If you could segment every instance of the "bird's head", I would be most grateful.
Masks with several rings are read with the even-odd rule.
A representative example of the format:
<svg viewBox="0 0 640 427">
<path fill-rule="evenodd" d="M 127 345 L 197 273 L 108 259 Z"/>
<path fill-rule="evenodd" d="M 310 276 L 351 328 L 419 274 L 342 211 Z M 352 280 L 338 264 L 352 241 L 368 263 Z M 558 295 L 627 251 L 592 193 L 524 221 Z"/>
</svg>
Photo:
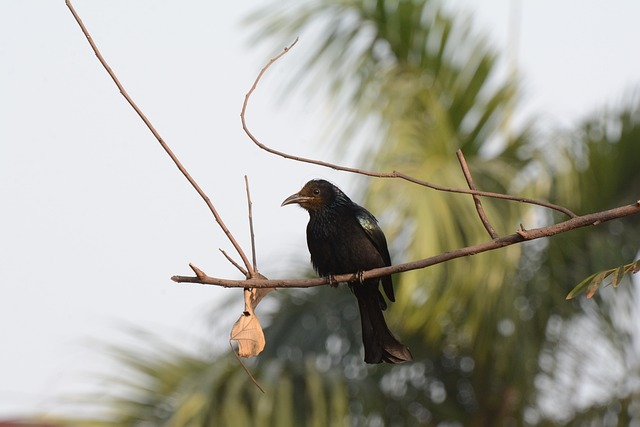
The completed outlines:
<svg viewBox="0 0 640 427">
<path fill-rule="evenodd" d="M 336 200 L 342 196 L 346 198 L 340 189 L 329 182 L 324 180 L 317 179 L 307 182 L 301 190 L 285 199 L 281 206 L 292 204 L 298 204 L 308 211 L 317 211 L 332 205 Z"/>
</svg>

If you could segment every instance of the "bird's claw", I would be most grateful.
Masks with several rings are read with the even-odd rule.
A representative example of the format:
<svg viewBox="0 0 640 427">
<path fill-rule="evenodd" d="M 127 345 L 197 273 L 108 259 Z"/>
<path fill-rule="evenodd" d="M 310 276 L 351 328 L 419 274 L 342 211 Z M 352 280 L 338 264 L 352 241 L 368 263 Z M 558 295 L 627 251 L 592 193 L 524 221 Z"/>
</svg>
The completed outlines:
<svg viewBox="0 0 640 427">
<path fill-rule="evenodd" d="M 329 286 L 334 287 L 332 288 L 337 288 L 338 284 L 335 279 L 333 275 L 328 275 L 327 278 Z"/>
<path fill-rule="evenodd" d="M 364 271 L 358 271 L 356 274 L 358 280 L 361 285 L 365 284 L 364 283 Z"/>
</svg>

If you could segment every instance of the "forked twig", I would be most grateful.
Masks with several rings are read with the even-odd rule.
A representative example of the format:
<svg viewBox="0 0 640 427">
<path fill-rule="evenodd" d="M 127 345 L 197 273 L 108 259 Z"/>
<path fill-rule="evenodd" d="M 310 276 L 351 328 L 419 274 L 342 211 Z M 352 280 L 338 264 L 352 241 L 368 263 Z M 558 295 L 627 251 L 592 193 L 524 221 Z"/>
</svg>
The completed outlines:
<svg viewBox="0 0 640 427">
<path fill-rule="evenodd" d="M 259 141 L 250 131 L 246 122 L 245 116 L 249 100 L 261 79 L 271 65 L 291 50 L 291 49 L 298 41 L 298 37 L 290 46 L 285 48 L 281 53 L 269 60 L 267 64 L 262 68 L 250 89 L 245 96 L 240 115 L 243 129 L 249 138 L 260 148 L 272 154 L 296 161 L 312 164 L 329 168 L 336 170 L 358 174 L 372 177 L 385 178 L 397 178 L 439 191 L 446 192 L 465 194 L 508 200 L 537 205 L 561 212 L 571 218 L 578 216 L 568 209 L 548 202 L 528 198 L 497 193 L 488 192 L 469 189 L 458 189 L 441 186 L 424 181 L 418 179 L 395 170 L 389 173 L 369 171 L 357 168 L 348 167 L 313 159 L 288 154 L 284 152 L 273 149 Z"/>
<path fill-rule="evenodd" d="M 190 263 L 189 263 L 189 267 L 193 270 L 197 277 L 201 279 L 206 277 L 206 274 L 196 266 L 194 264 Z"/>
</svg>

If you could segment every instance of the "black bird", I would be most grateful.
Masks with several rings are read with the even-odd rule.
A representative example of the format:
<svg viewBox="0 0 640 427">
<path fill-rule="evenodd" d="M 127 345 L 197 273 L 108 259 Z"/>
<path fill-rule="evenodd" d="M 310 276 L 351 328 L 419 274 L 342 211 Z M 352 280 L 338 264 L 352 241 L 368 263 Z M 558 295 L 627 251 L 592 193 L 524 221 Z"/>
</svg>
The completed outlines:
<svg viewBox="0 0 640 427">
<path fill-rule="evenodd" d="M 311 180 L 297 193 L 284 200 L 282 206 L 296 203 L 308 211 L 310 218 L 307 228 L 307 242 L 313 266 L 319 275 L 328 276 L 358 272 L 391 265 L 386 239 L 375 218 L 370 212 L 355 203 L 338 188 L 326 180 Z M 395 301 L 391 275 L 348 284 L 357 298 L 361 319 L 363 341 L 365 352 L 364 359 L 366 363 L 400 363 L 412 360 L 412 355 L 409 349 L 395 338 L 388 328 L 382 312 L 387 306 L 378 286 L 381 280 L 385 293 L 390 301 Z"/>
</svg>

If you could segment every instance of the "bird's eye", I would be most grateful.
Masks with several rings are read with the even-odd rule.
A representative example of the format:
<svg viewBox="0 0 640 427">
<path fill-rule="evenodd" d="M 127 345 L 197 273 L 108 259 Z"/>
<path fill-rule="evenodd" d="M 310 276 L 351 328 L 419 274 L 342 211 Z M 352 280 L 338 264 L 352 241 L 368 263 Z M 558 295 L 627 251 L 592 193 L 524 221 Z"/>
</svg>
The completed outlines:
<svg viewBox="0 0 640 427">
<path fill-rule="evenodd" d="M 313 194 L 315 195 L 319 195 L 320 193 L 320 189 L 317 188 L 313 190 Z"/>
</svg>

